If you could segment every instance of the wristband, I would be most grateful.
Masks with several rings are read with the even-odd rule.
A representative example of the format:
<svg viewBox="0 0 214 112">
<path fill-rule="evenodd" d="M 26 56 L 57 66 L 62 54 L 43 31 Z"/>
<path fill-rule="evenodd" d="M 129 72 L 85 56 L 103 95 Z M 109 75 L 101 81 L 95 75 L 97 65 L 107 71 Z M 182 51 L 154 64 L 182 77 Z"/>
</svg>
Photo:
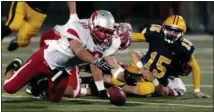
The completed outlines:
<svg viewBox="0 0 214 112">
<path fill-rule="evenodd" d="M 200 92 L 200 89 L 194 89 L 194 91 L 195 93 Z"/>
<path fill-rule="evenodd" d="M 104 81 L 102 80 L 100 81 L 95 81 L 96 86 L 99 92 L 100 91 L 105 89 L 104 85 Z"/>
<path fill-rule="evenodd" d="M 113 74 L 113 76 L 116 80 L 117 78 L 117 77 L 120 73 L 124 71 L 124 69 L 120 67 L 121 68 L 118 68 Z"/>
<path fill-rule="evenodd" d="M 159 81 L 155 78 L 153 82 L 153 83 L 155 86 L 155 87 L 159 85 Z"/>
<path fill-rule="evenodd" d="M 140 61 L 139 60 L 136 64 L 136 65 L 138 68 L 142 68 L 143 66 L 142 62 Z"/>
</svg>

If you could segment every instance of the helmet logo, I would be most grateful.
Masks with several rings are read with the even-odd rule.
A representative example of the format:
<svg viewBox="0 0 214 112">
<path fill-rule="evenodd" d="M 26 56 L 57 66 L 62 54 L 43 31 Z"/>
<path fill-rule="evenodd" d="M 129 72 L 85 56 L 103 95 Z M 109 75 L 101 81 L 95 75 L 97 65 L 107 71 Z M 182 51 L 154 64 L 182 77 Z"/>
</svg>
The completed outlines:
<svg viewBox="0 0 214 112">
<path fill-rule="evenodd" d="M 98 12 L 97 11 L 93 13 L 92 16 L 92 21 L 93 27 L 96 22 L 97 24 L 97 19 L 96 19 L 98 15 Z"/>
</svg>

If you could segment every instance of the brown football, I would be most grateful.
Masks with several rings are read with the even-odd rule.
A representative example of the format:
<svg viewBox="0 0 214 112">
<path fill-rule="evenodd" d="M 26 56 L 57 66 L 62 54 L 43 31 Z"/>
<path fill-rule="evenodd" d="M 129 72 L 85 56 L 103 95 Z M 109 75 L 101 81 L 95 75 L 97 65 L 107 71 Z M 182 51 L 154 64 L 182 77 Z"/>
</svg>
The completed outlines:
<svg viewBox="0 0 214 112">
<path fill-rule="evenodd" d="M 119 87 L 115 86 L 113 86 L 109 88 L 107 92 L 108 93 L 108 97 L 111 103 L 115 105 L 120 106 L 125 105 L 126 101 L 126 95 L 124 91 Z"/>
</svg>

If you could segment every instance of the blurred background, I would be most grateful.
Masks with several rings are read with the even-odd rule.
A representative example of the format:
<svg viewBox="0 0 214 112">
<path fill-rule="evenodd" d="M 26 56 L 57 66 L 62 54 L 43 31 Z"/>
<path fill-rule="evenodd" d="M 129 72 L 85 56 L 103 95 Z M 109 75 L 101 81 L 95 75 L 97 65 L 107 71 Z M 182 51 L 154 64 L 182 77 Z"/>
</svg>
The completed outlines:
<svg viewBox="0 0 214 112">
<path fill-rule="evenodd" d="M 140 1 L 130 2 L 132 1 L 118 2 L 106 1 L 100 2 L 102 1 L 91 2 L 77 1 L 77 11 L 79 18 L 89 18 L 92 12 L 98 9 L 102 9 L 109 10 L 114 16 L 117 22 L 131 22 L 134 31 L 141 31 L 143 27 L 149 24 L 162 24 L 163 20 L 168 16 L 172 14 L 178 14 L 184 17 L 187 23 L 188 28 L 186 33 L 197 34 L 213 34 L 214 28 L 214 2 L 199 1 L 195 2 L 191 1 L 185 2 L 173 1 L 175 2 L 167 1 Z M 45 31 L 47 29 L 51 28 L 57 24 L 63 24 L 67 22 L 69 16 L 69 12 L 68 7 L 65 1 L 61 2 L 52 2 L 49 8 L 48 15 L 43 26 L 41 31 Z M 2 18 L 1 20 L 2 24 L 6 20 L 11 2 L 1 2 L 1 16 Z"/>
</svg>

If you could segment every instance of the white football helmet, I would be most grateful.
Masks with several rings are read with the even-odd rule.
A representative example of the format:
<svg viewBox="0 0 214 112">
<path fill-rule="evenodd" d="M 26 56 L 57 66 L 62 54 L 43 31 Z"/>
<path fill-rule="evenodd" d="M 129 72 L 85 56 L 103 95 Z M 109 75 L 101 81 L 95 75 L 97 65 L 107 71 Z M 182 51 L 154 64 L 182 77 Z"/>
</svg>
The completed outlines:
<svg viewBox="0 0 214 112">
<path fill-rule="evenodd" d="M 111 45 L 112 37 L 114 33 L 115 30 L 114 29 L 115 20 L 111 13 L 107 11 L 103 10 L 100 10 L 93 12 L 89 20 L 89 25 L 91 32 L 92 37 L 94 42 L 99 48 L 103 49 L 103 50 L 107 48 Z"/>
</svg>

